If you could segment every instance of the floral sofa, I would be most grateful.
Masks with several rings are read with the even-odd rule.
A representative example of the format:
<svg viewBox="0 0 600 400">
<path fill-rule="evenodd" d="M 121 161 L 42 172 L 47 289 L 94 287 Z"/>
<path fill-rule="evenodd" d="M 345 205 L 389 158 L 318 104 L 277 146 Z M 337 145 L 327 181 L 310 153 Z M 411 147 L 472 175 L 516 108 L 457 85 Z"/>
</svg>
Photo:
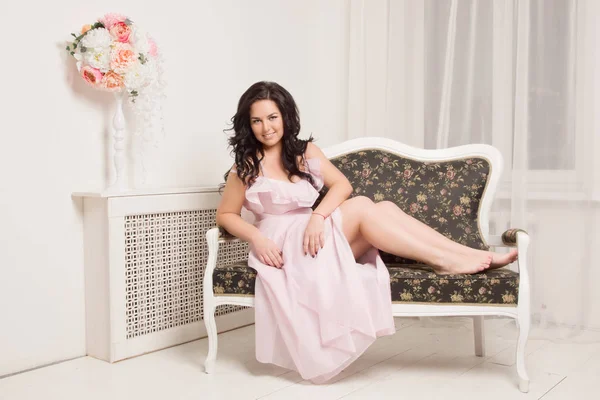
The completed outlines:
<svg viewBox="0 0 600 400">
<path fill-rule="evenodd" d="M 362 138 L 345 142 L 324 151 L 333 164 L 345 174 L 354 188 L 352 196 L 366 196 L 377 202 L 387 200 L 396 203 L 402 210 L 455 241 L 476 249 L 488 249 L 492 246 L 517 247 L 519 251 L 518 272 L 503 268 L 472 275 L 438 275 L 429 267 L 412 260 L 380 252 L 390 274 L 394 316 L 474 316 L 475 353 L 482 357 L 485 352 L 483 326 L 485 315 L 500 315 L 517 319 L 520 332 L 517 347 L 517 368 L 520 390 L 526 392 L 529 385 L 524 363 L 524 349 L 529 329 L 529 286 L 526 263 L 529 238 L 526 232 L 513 228 L 498 236 L 489 236 L 489 211 L 503 165 L 501 154 L 494 148 L 486 145 L 470 145 L 440 150 L 416 149 L 384 138 Z M 213 369 L 216 358 L 216 329 L 214 314 L 217 305 L 230 304 L 252 306 L 256 272 L 247 265 L 247 246 L 238 239 L 230 237 L 224 231 L 214 228 L 207 233 L 209 248 L 209 259 L 204 279 L 204 317 L 209 337 L 209 352 L 205 365 L 207 373 Z M 314 207 L 327 192 L 325 187 Z"/>
</svg>

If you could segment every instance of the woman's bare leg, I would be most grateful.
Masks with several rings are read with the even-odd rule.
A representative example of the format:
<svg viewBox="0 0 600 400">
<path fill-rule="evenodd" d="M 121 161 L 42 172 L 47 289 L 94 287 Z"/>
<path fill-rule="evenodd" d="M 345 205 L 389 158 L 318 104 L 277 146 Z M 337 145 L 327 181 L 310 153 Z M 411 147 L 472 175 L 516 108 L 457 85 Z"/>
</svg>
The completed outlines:
<svg viewBox="0 0 600 400">
<path fill-rule="evenodd" d="M 343 203 L 340 207 L 343 217 L 343 230 L 357 258 L 368 248 L 367 243 L 389 253 L 423 262 L 430 265 L 439 273 L 474 273 L 482 271 L 490 266 L 493 257 L 496 266 L 509 264 L 510 260 L 504 263 L 503 255 L 487 252 L 472 249 L 449 240 L 434 230 L 405 214 L 392 203 L 384 202 L 375 204 L 369 199 L 365 197 L 356 197 Z"/>
<path fill-rule="evenodd" d="M 504 266 L 516 260 L 517 256 L 517 250 L 513 250 L 508 253 L 498 253 L 475 249 L 460 244 L 450 239 L 416 219 L 403 212 L 397 205 L 389 201 L 384 201 L 375 204 L 383 209 L 383 212 L 389 213 L 390 219 L 395 221 L 394 224 L 402 224 L 412 231 L 417 232 L 422 231 L 425 239 L 436 243 L 437 246 L 445 249 L 451 252 L 458 252 L 468 256 L 479 253 L 481 255 L 492 256 L 491 264 L 490 266 L 492 269 Z"/>
</svg>

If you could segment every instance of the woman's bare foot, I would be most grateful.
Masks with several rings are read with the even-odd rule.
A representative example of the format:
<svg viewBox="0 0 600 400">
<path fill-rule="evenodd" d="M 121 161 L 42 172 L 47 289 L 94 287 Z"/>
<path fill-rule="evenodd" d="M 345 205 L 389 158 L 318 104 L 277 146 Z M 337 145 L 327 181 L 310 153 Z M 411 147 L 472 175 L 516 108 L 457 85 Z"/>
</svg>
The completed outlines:
<svg viewBox="0 0 600 400">
<path fill-rule="evenodd" d="M 482 253 L 478 254 L 474 253 L 472 255 L 456 254 L 447 254 L 437 263 L 433 267 L 436 273 L 444 275 L 447 274 L 473 274 L 481 272 L 489 268 L 493 260 L 493 253 Z"/>
<path fill-rule="evenodd" d="M 492 256 L 492 260 L 490 265 L 490 269 L 495 269 L 503 267 L 517 260 L 518 256 L 518 252 L 515 248 L 508 253 L 499 253 L 489 252 Z"/>
</svg>

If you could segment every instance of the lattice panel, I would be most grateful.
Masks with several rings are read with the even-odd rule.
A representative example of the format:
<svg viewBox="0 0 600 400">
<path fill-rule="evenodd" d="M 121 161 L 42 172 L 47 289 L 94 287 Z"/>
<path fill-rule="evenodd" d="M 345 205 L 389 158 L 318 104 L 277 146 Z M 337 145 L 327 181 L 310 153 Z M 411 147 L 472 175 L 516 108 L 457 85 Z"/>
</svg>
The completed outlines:
<svg viewBox="0 0 600 400">
<path fill-rule="evenodd" d="M 216 209 L 125 216 L 125 262 L 127 338 L 134 338 L 202 320 L 203 316 L 202 284 L 208 253 L 205 234 L 207 230 L 215 226 Z M 239 243 L 225 246 L 220 250 L 220 261 L 244 259 L 247 255 L 247 243 Z M 222 315 L 243 309 L 236 306 L 225 306 L 217 308 L 217 315 Z"/>
</svg>

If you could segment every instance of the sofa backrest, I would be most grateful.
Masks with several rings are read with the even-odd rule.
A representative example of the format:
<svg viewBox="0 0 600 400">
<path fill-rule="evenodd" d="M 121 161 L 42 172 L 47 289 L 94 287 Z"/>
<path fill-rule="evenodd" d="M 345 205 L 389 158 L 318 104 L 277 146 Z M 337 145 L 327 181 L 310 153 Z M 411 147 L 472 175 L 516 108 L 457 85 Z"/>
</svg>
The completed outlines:
<svg viewBox="0 0 600 400">
<path fill-rule="evenodd" d="M 333 164 L 347 176 L 354 190 L 351 196 L 365 196 L 376 202 L 387 200 L 394 203 L 405 212 L 453 240 L 470 247 L 480 249 L 488 248 L 482 235 L 479 220 L 482 197 L 488 185 L 491 168 L 490 161 L 484 157 L 475 157 L 459 158 L 446 161 L 421 161 L 376 149 L 353 151 L 330 159 Z M 391 263 L 413 264 L 417 262 L 381 252 L 384 262 Z M 314 206 L 315 208 L 328 189 L 324 189 Z"/>
</svg>

